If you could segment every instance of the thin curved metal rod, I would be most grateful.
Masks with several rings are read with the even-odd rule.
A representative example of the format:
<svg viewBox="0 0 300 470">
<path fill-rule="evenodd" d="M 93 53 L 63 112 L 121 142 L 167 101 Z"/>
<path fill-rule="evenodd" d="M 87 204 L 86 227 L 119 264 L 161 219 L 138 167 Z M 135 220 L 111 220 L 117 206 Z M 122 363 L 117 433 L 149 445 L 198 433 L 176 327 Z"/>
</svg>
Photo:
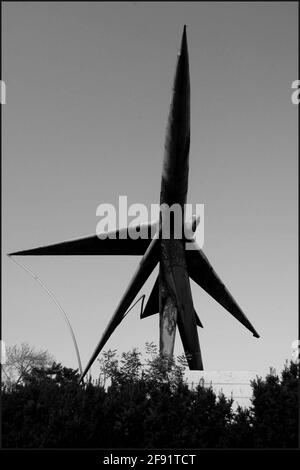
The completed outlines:
<svg viewBox="0 0 300 470">
<path fill-rule="evenodd" d="M 38 282 L 38 283 L 45 291 L 52 300 L 63 315 L 65 322 L 66 322 L 70 332 L 74 346 L 78 363 L 79 371 L 82 376 L 82 367 L 80 355 L 79 350 L 75 336 L 74 332 L 71 325 L 66 313 L 54 295 L 46 286 L 36 274 L 34 273 L 28 268 L 14 258 L 10 255 L 7 256 L 12 260 L 12 261 L 18 265 L 26 272 L 35 280 Z"/>
</svg>

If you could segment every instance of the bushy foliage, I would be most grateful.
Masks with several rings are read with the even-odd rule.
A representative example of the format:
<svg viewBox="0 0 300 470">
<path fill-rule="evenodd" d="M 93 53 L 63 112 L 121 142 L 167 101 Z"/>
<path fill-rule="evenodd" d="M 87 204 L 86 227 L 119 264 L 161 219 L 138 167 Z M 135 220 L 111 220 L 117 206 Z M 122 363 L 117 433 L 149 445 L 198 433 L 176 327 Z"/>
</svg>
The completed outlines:
<svg viewBox="0 0 300 470">
<path fill-rule="evenodd" d="M 8 346 L 6 349 L 6 360 L 2 366 L 2 379 L 6 386 L 9 387 L 15 383 L 22 383 L 25 375 L 29 373 L 34 368 L 44 368 L 51 365 L 54 361 L 54 358 L 45 350 L 37 350 L 32 346 L 27 343 L 23 343 L 20 345 Z"/>
<path fill-rule="evenodd" d="M 298 413 L 299 399 L 299 366 L 292 362 L 290 364 L 286 364 L 281 374 L 281 377 L 275 374 L 268 374 L 265 379 L 259 378 L 252 382 L 253 393 L 252 406 L 252 412 L 253 416 L 252 421 L 253 427 L 254 443 L 256 447 L 265 447 L 294 448 L 298 446 L 298 429 L 299 417 Z"/>
<path fill-rule="evenodd" d="M 2 390 L 2 425 L 3 447 L 36 448 L 67 448 L 175 448 L 266 447 L 296 447 L 297 383 L 299 375 L 297 366 L 292 364 L 284 369 L 281 379 L 267 376 L 265 380 L 257 379 L 253 384 L 253 402 L 251 408 L 232 411 L 232 401 L 223 395 L 216 396 L 212 389 L 199 384 L 195 389 L 190 389 L 184 378 L 185 360 L 181 357 L 171 361 L 158 355 L 155 345 L 147 345 L 148 359 L 142 364 L 141 354 L 136 350 L 125 353 L 118 359 L 115 351 L 104 352 L 99 362 L 100 370 L 99 380 L 95 383 L 90 380 L 83 384 L 79 384 L 79 373 L 56 363 L 45 369 L 35 368 L 25 375 L 23 382 Z"/>
</svg>

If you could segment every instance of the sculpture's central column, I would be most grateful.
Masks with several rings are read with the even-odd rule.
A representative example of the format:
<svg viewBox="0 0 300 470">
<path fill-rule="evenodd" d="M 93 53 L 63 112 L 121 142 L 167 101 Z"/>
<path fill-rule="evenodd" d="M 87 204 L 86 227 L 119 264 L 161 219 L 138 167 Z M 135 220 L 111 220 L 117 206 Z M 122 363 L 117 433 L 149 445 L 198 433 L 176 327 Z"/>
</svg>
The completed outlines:
<svg viewBox="0 0 300 470">
<path fill-rule="evenodd" d="M 177 319 L 177 308 L 175 303 L 172 297 L 169 293 L 162 275 L 160 275 L 160 320 L 159 324 L 160 332 L 160 353 L 165 357 L 173 357 L 174 346 L 175 342 L 176 329 Z"/>
</svg>

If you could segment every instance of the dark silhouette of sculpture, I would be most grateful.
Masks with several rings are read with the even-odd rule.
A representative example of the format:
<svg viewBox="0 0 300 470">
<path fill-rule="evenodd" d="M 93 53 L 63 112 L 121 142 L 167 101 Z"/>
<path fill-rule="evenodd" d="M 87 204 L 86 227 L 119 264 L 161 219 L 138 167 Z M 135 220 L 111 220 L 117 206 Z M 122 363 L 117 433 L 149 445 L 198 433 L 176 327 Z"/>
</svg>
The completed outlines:
<svg viewBox="0 0 300 470">
<path fill-rule="evenodd" d="M 137 269 L 128 286 L 81 377 L 83 378 L 115 329 L 120 323 L 140 290 L 159 262 L 159 274 L 144 310 L 141 314 L 142 318 L 160 312 L 160 351 L 167 356 L 173 356 L 176 326 L 178 327 L 190 370 L 203 370 L 197 327 L 202 325 L 194 308 L 190 284 L 190 277 L 257 337 L 259 336 L 254 328 L 215 272 L 200 247 L 193 241 L 195 249 L 186 250 L 186 238 L 175 238 L 176 220 L 171 223 L 169 219 L 170 238 L 161 237 L 167 219 L 161 209 L 159 222 L 155 234 L 151 239 L 151 223 L 147 227 L 149 235 L 148 239 L 141 238 L 134 240 L 130 238 L 130 229 L 117 230 L 115 239 L 110 238 L 100 239 L 97 235 L 14 253 L 10 255 L 143 255 Z M 190 92 L 189 63 L 186 30 L 184 26 L 180 52 L 177 63 L 166 135 L 162 175 L 160 204 L 169 207 L 177 203 L 183 211 L 187 196 L 189 163 L 190 128 Z M 197 221 L 193 220 L 192 226 L 195 231 Z"/>
</svg>

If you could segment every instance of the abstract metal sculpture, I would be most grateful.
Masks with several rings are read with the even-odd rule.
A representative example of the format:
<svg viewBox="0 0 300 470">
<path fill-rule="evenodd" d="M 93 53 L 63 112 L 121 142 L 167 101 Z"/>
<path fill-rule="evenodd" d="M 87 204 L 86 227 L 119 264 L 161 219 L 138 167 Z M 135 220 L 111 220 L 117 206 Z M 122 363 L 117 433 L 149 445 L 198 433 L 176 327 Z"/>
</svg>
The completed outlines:
<svg viewBox="0 0 300 470">
<path fill-rule="evenodd" d="M 160 352 L 169 357 L 173 354 L 176 326 L 178 327 L 190 370 L 203 370 L 203 366 L 197 330 L 197 325 L 203 327 L 194 309 L 190 284 L 190 277 L 257 337 L 258 334 L 213 269 L 207 258 L 195 241 L 189 242 L 194 244 L 192 251 L 186 249 L 186 238 L 178 239 L 174 236 L 175 226 L 170 227 L 170 239 L 163 238 L 161 234 L 165 219 L 161 210 L 155 234 L 151 239 L 152 225 L 147 226 L 149 238 L 130 239 L 130 229 L 117 230 L 114 238 L 100 239 L 97 235 L 14 253 L 10 255 L 131 255 L 143 255 L 137 269 L 128 286 L 81 377 L 83 378 L 116 328 L 120 323 L 140 290 L 159 262 L 159 274 L 144 310 L 141 314 L 141 318 L 160 312 Z M 176 203 L 184 210 L 187 196 L 188 182 L 190 134 L 190 92 L 189 63 L 186 30 L 184 26 L 180 52 L 178 57 L 166 135 L 161 187 L 160 204 L 171 206 Z M 197 228 L 194 220 L 193 229 Z"/>
</svg>

